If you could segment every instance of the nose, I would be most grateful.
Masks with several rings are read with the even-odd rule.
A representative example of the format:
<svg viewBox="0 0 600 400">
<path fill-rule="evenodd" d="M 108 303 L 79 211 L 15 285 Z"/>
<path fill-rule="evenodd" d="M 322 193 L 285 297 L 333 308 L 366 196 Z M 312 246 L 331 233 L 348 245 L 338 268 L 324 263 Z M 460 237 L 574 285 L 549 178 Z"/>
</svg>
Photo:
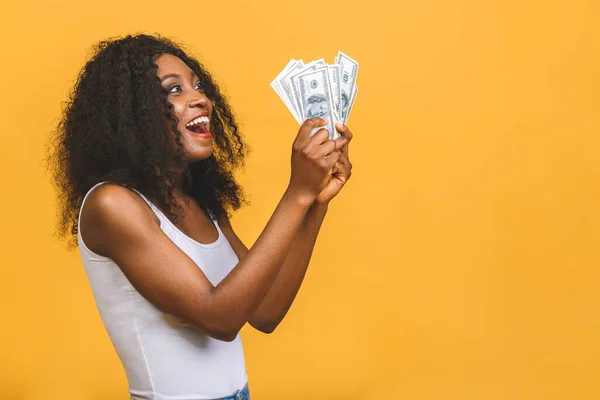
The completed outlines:
<svg viewBox="0 0 600 400">
<path fill-rule="evenodd" d="M 196 91 L 190 96 L 189 101 L 189 108 L 201 106 L 202 107 L 207 107 L 208 102 L 209 104 L 209 99 L 202 93 Z"/>
</svg>

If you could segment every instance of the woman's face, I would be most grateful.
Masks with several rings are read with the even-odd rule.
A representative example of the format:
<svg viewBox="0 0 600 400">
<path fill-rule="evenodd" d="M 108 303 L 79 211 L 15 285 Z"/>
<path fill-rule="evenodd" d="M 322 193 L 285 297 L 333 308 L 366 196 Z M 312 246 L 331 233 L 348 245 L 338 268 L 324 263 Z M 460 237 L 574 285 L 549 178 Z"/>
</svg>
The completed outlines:
<svg viewBox="0 0 600 400">
<path fill-rule="evenodd" d="M 210 131 L 210 123 L 212 112 L 212 103 L 206 96 L 195 73 L 178 57 L 168 54 L 162 54 L 155 62 L 158 68 L 157 73 L 162 85 L 168 92 L 168 100 L 173 106 L 173 112 L 178 120 L 178 129 L 180 133 L 186 159 L 190 162 L 204 160 L 212 154 L 212 135 Z M 170 124 L 168 124 L 168 131 L 174 139 L 174 134 Z"/>
</svg>

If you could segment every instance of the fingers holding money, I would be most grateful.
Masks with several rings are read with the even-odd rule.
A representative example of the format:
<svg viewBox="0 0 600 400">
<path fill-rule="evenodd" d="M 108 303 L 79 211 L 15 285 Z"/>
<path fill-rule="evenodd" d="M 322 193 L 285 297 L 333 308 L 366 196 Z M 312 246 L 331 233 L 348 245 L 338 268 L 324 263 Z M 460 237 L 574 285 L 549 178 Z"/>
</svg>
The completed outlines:
<svg viewBox="0 0 600 400">
<path fill-rule="evenodd" d="M 352 169 L 352 164 L 349 159 L 349 144 L 353 138 L 353 133 L 344 125 L 339 122 L 336 126 L 337 131 L 341 133 L 341 138 L 345 138 L 346 140 L 345 144 L 339 149 L 340 156 L 338 162 L 339 165 L 338 170 L 348 179 L 350 178 Z"/>
<path fill-rule="evenodd" d="M 328 160 L 332 166 L 338 158 L 337 150 L 340 150 L 345 144 L 348 139 L 341 137 L 336 140 L 331 140 L 329 131 L 326 127 L 327 121 L 319 118 L 313 118 L 305 121 L 301 127 L 294 146 L 294 149 L 300 150 L 305 154 L 317 159 L 330 157 L 335 152 L 335 161 Z M 310 132 L 316 130 L 315 134 L 311 136 Z M 320 126 L 324 126 L 323 128 L 319 129 Z"/>
<path fill-rule="evenodd" d="M 351 131 L 347 128 L 347 126 L 337 122 L 336 126 L 336 130 L 342 135 L 341 138 L 345 138 L 346 140 L 345 144 L 344 145 L 341 149 L 343 153 L 347 156 L 348 156 L 348 146 L 352 139 L 353 139 L 353 135 Z"/>
<path fill-rule="evenodd" d="M 289 190 L 296 195 L 313 202 L 316 197 L 325 187 L 331 178 L 332 170 L 341 155 L 336 150 L 336 143 L 332 140 L 328 140 L 329 134 L 327 130 L 322 128 L 317 128 L 323 124 L 324 120 L 314 119 L 303 124 L 300 130 L 292 150 L 292 171 L 290 179 Z M 319 132 L 309 139 L 310 132 L 316 127 Z"/>
<path fill-rule="evenodd" d="M 352 164 L 349 160 L 346 155 L 342 154 L 341 153 L 337 163 L 344 167 L 343 170 L 348 172 L 346 173 L 347 177 L 349 178 L 352 170 L 353 165 Z"/>
<path fill-rule="evenodd" d="M 335 126 L 337 131 L 339 132 L 348 139 L 348 141 L 352 140 L 353 136 L 353 135 L 346 125 L 343 124 L 338 122 Z"/>
<path fill-rule="evenodd" d="M 342 157 L 340 157 L 340 158 L 336 163 L 333 169 L 332 174 L 337 175 L 335 176 L 344 182 L 345 182 L 349 179 L 351 175 L 352 165 L 348 163 L 347 164 L 342 161 Z"/>
<path fill-rule="evenodd" d="M 324 119 L 320 118 L 312 118 L 304 121 L 300 127 L 298 134 L 296 138 L 295 145 L 299 145 L 301 146 L 306 143 L 311 139 L 311 132 L 316 128 L 327 125 L 328 121 Z"/>
<path fill-rule="evenodd" d="M 338 144 L 336 141 L 329 139 L 329 133 L 326 129 L 322 128 L 312 137 L 309 146 L 314 152 L 316 159 L 322 159 L 331 167 L 335 165 L 335 163 L 339 157 L 338 148 Z"/>
<path fill-rule="evenodd" d="M 322 157 L 329 157 L 333 153 L 339 153 L 343 147 L 347 144 L 347 138 L 341 136 L 335 140 L 329 139 L 332 137 L 326 128 L 322 128 L 311 138 L 311 142 L 318 146 L 318 155 Z"/>
</svg>

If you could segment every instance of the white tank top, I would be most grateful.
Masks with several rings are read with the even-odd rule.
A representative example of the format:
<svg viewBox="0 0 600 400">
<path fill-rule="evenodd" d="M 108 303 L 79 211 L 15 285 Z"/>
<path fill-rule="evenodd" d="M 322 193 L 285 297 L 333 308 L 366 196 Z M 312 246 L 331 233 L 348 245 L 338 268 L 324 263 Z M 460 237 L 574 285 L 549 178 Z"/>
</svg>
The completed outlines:
<svg viewBox="0 0 600 400">
<path fill-rule="evenodd" d="M 98 255 L 86 247 L 79 232 L 78 243 L 83 263 L 101 318 L 126 372 L 131 399 L 160 400 L 189 400 L 212 399 L 228 396 L 244 387 L 247 382 L 243 349 L 240 334 L 231 342 L 217 340 L 177 321 L 174 317 L 160 311 L 138 293 L 112 259 Z M 160 221 L 161 230 L 198 265 L 213 285 L 217 285 L 238 263 L 238 258 L 214 218 L 213 221 L 218 231 L 218 239 L 210 244 L 201 244 L 183 233 L 153 204 L 142 193 L 137 192 L 149 205 Z M 89 193 L 104 182 L 93 187 L 84 198 L 82 208 Z"/>
</svg>

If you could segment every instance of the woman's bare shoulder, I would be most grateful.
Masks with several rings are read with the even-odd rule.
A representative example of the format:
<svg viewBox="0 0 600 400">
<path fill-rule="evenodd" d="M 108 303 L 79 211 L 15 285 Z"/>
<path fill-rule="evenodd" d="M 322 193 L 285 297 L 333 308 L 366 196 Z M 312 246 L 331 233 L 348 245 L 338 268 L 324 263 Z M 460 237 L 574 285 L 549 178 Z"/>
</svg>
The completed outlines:
<svg viewBox="0 0 600 400">
<path fill-rule="evenodd" d="M 144 199 L 136 192 L 122 185 L 114 183 L 105 183 L 96 188 L 89 194 L 81 211 L 80 230 L 82 238 L 89 249 L 100 255 L 109 256 L 108 246 L 113 242 L 113 238 L 133 235 L 141 230 L 160 225 L 158 219 Z"/>
</svg>

